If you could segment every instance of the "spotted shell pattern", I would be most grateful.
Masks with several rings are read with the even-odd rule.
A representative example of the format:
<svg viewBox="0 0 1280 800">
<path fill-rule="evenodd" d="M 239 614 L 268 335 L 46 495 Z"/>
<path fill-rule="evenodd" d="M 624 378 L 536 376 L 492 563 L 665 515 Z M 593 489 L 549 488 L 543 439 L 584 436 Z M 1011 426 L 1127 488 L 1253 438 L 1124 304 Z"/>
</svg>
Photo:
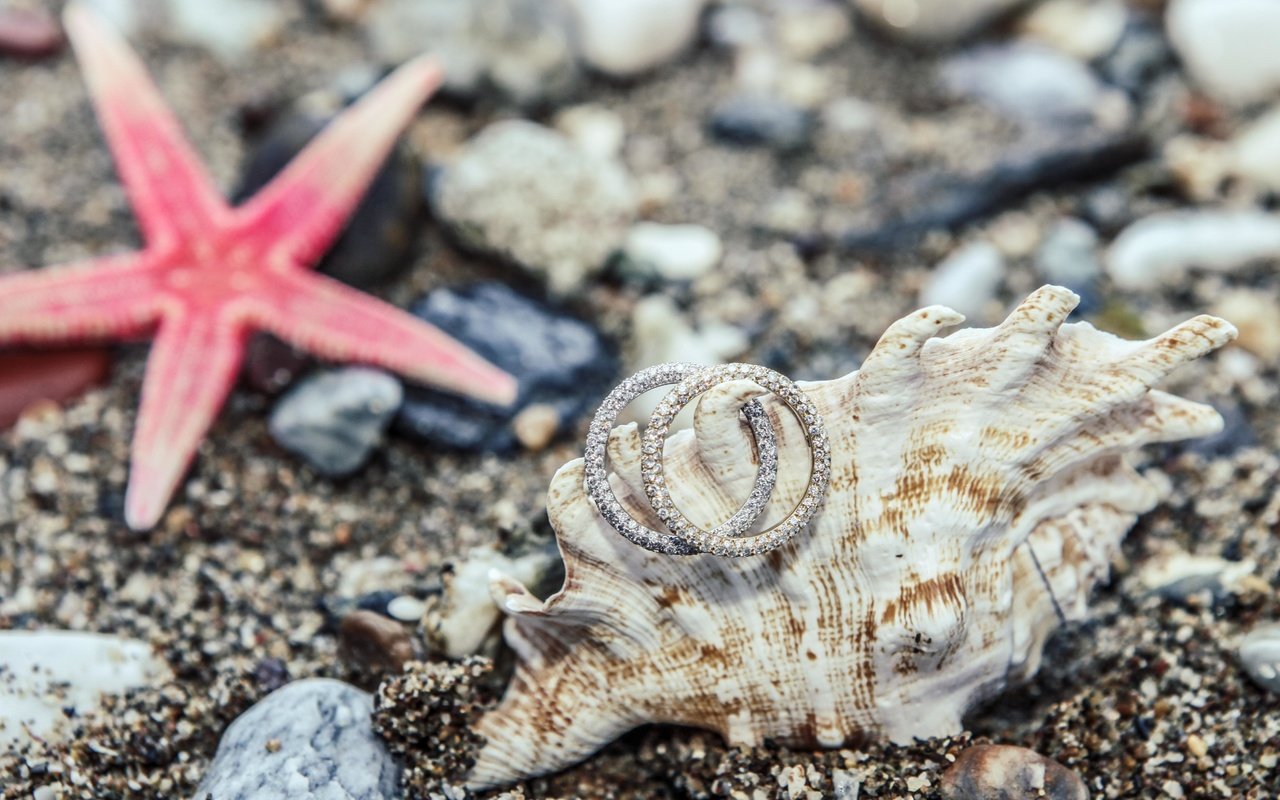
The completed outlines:
<svg viewBox="0 0 1280 800">
<path fill-rule="evenodd" d="M 584 492 L 581 459 L 561 467 L 550 485 L 548 508 L 567 569 L 563 588 L 544 603 L 511 578 L 492 573 L 490 592 L 507 617 L 503 631 L 519 662 L 503 700 L 477 722 L 485 743 L 467 780 L 473 788 L 498 786 L 572 765 L 636 725 L 670 723 L 713 729 L 731 743 L 751 745 L 769 739 L 798 748 L 831 748 L 871 738 L 899 741 L 957 732 L 966 709 L 1036 672 L 1044 641 L 1060 620 L 1082 618 L 1090 588 L 1106 577 L 1110 558 L 1137 517 L 1157 503 L 1157 491 L 1125 461 L 1139 445 L 1213 434 L 1223 423 L 1213 409 L 1150 388 L 1169 371 L 1234 339 L 1235 328 L 1218 318 L 1199 316 L 1150 341 L 1125 341 L 1082 323 L 1062 324 L 1079 299 L 1067 289 L 1047 285 L 1033 294 L 1000 326 L 933 336 L 963 318 L 945 307 L 927 307 L 891 325 L 858 371 L 834 380 L 800 385 L 826 419 L 831 445 L 831 483 L 825 504 L 806 530 L 778 550 L 742 559 L 654 554 L 621 537 L 604 521 Z M 773 524 L 795 506 L 808 478 L 809 454 L 796 419 L 751 383 L 732 382 L 713 389 L 697 405 L 694 427 L 666 440 L 667 486 L 692 522 L 706 528 L 729 517 L 752 488 L 756 467 L 740 408 L 750 397 L 761 397 L 778 432 L 779 482 L 757 529 Z M 629 513 L 657 528 L 640 486 L 640 437 L 630 424 L 615 430 L 610 446 L 614 488 Z"/>
</svg>

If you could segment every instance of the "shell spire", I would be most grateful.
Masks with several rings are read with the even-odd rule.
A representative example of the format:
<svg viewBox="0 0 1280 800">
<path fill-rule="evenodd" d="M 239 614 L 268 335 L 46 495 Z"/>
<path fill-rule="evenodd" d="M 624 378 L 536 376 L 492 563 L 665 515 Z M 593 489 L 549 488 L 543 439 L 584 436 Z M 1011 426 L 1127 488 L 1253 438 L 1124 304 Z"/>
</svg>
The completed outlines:
<svg viewBox="0 0 1280 800">
<path fill-rule="evenodd" d="M 947 308 L 927 307 L 891 325 L 859 370 L 839 379 L 802 385 L 828 423 L 833 471 L 829 495 L 806 531 L 775 551 L 742 559 L 659 555 L 616 535 L 584 493 L 582 460 L 567 463 L 552 479 L 547 506 L 567 569 L 564 586 L 543 603 L 512 578 L 493 574 L 490 591 L 507 617 L 504 632 L 519 661 L 501 703 L 479 719 L 477 730 L 486 740 L 467 782 L 474 788 L 499 786 L 574 764 L 632 727 L 658 721 L 713 729 L 735 744 L 757 744 L 767 738 L 796 748 L 835 747 L 869 737 L 896 740 L 957 732 L 967 708 L 1035 672 L 1044 640 L 1061 619 L 1081 619 L 1090 589 L 1106 576 L 1110 556 L 1138 516 L 1156 505 L 1157 493 L 1124 459 L 1139 446 L 1214 433 L 1223 423 L 1213 409 L 1151 389 L 1166 373 L 1234 339 L 1236 329 L 1218 318 L 1199 316 L 1154 339 L 1134 343 L 1065 319 L 1079 299 L 1061 286 L 1037 290 L 998 327 L 935 335 L 964 318 Z M 664 459 L 672 496 L 694 524 L 708 527 L 730 516 L 750 490 L 755 473 L 748 432 L 737 412 L 755 388 L 729 382 L 702 396 L 693 427 L 669 438 Z M 799 424 L 773 398 L 761 399 L 778 434 L 779 478 L 759 527 L 767 527 L 792 509 L 805 486 L 808 454 Z M 623 426 L 610 444 L 616 494 L 633 517 L 653 520 L 639 485 L 635 426 Z"/>
</svg>

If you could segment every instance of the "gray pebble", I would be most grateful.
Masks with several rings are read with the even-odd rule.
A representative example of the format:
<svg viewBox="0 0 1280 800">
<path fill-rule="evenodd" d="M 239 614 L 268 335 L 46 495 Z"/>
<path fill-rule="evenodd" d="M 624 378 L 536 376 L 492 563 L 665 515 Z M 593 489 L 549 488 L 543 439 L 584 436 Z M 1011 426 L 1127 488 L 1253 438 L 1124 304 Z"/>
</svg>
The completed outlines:
<svg viewBox="0 0 1280 800">
<path fill-rule="evenodd" d="M 350 475 L 362 466 L 382 440 L 385 432 L 403 399 L 403 390 L 398 380 L 382 371 L 361 367 L 349 367 L 318 374 L 301 382 L 276 404 L 269 421 L 269 432 L 280 445 L 302 458 L 319 473 L 332 477 Z"/>
<path fill-rule="evenodd" d="M 1101 266 L 1098 254 L 1098 236 L 1088 224 L 1073 218 L 1066 218 L 1059 221 L 1050 229 L 1035 256 L 1036 271 L 1043 280 L 1075 290 L 1089 285 L 1101 275 Z"/>
<path fill-rule="evenodd" d="M 270 797 L 274 800 L 388 800 L 400 797 L 398 767 L 371 726 L 372 696 L 349 685 L 332 679 L 309 679 L 293 682 L 267 696 L 235 720 L 224 733 L 211 766 L 193 797 L 197 800 L 251 800 Z"/>
<path fill-rule="evenodd" d="M 1008 44 L 982 46 L 950 58 L 942 65 L 941 76 L 945 85 L 956 94 L 973 98 L 1016 119 L 1049 122 L 1090 122 L 1107 91 L 1086 65 L 1069 56 L 1037 43 L 1015 42 Z"/>
<path fill-rule="evenodd" d="M 780 151 L 798 150 L 808 145 L 813 134 L 814 122 L 810 113 L 782 100 L 763 95 L 747 94 L 732 98 L 715 109 L 710 120 L 710 131 L 720 140 L 734 144 L 767 146 Z"/>
<path fill-rule="evenodd" d="M 1280 624 L 1270 624 L 1256 628 L 1244 637 L 1239 646 L 1238 651 L 1241 662 L 1249 676 L 1260 686 L 1273 693 L 1280 694 Z"/>
</svg>

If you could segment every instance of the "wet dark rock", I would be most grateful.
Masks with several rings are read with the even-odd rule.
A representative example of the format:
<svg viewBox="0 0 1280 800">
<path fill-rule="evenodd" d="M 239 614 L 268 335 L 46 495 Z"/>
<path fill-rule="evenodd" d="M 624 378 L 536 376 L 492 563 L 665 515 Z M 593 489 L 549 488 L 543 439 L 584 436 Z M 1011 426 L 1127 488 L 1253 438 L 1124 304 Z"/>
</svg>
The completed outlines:
<svg viewBox="0 0 1280 800">
<path fill-rule="evenodd" d="M 0 9 L 0 55 L 29 59 L 37 59 L 51 56 L 61 51 L 65 45 L 65 38 L 57 20 L 44 11 L 12 8 Z"/>
<path fill-rule="evenodd" d="M 539 403 L 554 409 L 562 426 L 570 424 L 604 394 L 619 368 L 611 346 L 594 327 L 545 304 L 529 299 L 498 283 L 481 283 L 462 288 L 444 288 L 432 292 L 410 310 L 418 317 L 438 327 L 518 379 L 520 392 L 514 405 L 505 409 L 420 387 L 409 387 L 395 425 L 397 430 L 437 445 L 464 450 L 508 450 L 518 443 L 510 423 L 526 407 Z"/>
<path fill-rule="evenodd" d="M 710 131 L 719 139 L 728 143 L 751 146 L 758 145 L 767 146 L 780 151 L 798 150 L 809 144 L 814 130 L 814 120 L 807 111 L 775 98 L 758 95 L 741 95 L 726 101 L 714 110 L 709 123 Z"/>
<path fill-rule="evenodd" d="M 1026 748 L 1002 745 L 974 745 L 963 751 L 952 766 L 943 774 L 939 790 L 943 800 L 1021 800 L 1034 797 L 1050 800 L 1088 800 L 1088 792 L 1082 780 L 1073 772 L 1057 762 Z"/>
<path fill-rule="evenodd" d="M 312 365 L 313 361 L 307 354 L 268 333 L 261 332 L 253 335 L 246 349 L 245 358 L 244 377 L 251 387 L 266 394 L 274 395 L 284 390 Z"/>
<path fill-rule="evenodd" d="M 378 172 L 344 230 L 318 265 L 318 270 L 353 286 L 366 288 L 384 281 L 406 266 L 414 222 L 422 208 L 417 184 L 418 170 L 406 148 L 398 147 Z M 240 202 L 252 196 L 289 163 L 329 120 L 311 115 L 297 114 L 284 118 L 270 127 L 253 149 L 243 170 L 235 201 Z"/>
<path fill-rule="evenodd" d="M 326 372 L 311 376 L 296 386 L 276 404 L 269 421 L 269 432 L 279 444 L 300 457 L 319 473 L 332 477 L 342 477 L 358 471 L 381 441 L 404 396 L 399 381 L 387 373 L 363 367 L 351 367 Z"/>
<path fill-rule="evenodd" d="M 416 654 L 413 639 L 408 628 L 400 622 L 369 610 L 356 610 L 346 615 L 339 625 L 339 653 L 348 664 L 357 669 L 378 674 L 400 672 L 404 664 L 414 659 Z"/>
<path fill-rule="evenodd" d="M 955 230 L 1007 208 L 1032 193 L 1101 179 L 1145 157 L 1149 148 L 1146 138 L 1135 132 L 1110 133 L 1095 129 L 1082 129 L 1072 136 L 1051 135 L 1041 128 L 987 169 L 970 174 L 927 175 L 904 179 L 885 201 L 886 212 L 883 220 L 850 230 L 839 238 L 839 247 L 852 251 L 884 251 L 910 245 L 932 229 Z"/>
<path fill-rule="evenodd" d="M 201 798 L 212 796 L 218 800 L 247 800 L 269 797 L 279 800 L 324 800 L 331 797 L 346 800 L 387 800 L 400 797 L 398 767 L 372 727 L 372 696 L 350 685 L 331 679 L 310 679 L 293 682 L 271 694 L 244 713 L 226 729 L 209 770 L 194 796 Z"/>
<path fill-rule="evenodd" d="M 1172 51 L 1157 24 L 1142 18 L 1131 15 L 1114 49 L 1097 64 L 1100 74 L 1109 82 L 1135 96 L 1142 95 L 1173 60 Z"/>
</svg>

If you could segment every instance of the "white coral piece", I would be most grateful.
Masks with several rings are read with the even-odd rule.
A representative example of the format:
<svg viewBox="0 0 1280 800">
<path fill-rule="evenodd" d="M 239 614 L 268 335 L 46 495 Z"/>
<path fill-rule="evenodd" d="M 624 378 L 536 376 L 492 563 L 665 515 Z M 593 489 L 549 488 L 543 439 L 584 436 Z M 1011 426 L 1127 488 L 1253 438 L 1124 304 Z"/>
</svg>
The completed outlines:
<svg viewBox="0 0 1280 800">
<path fill-rule="evenodd" d="M 645 551 L 611 530 L 584 493 L 582 460 L 567 463 L 552 480 L 547 504 L 566 565 L 565 586 L 544 603 L 511 578 L 495 575 L 490 589 L 507 619 L 504 635 L 518 656 L 518 668 L 501 704 L 481 718 L 476 729 L 486 740 L 468 782 L 476 788 L 500 785 L 572 765 L 634 726 L 669 722 L 712 729 L 737 745 L 773 740 L 796 747 L 834 747 L 871 737 L 899 741 L 960 731 L 962 714 L 977 702 L 1036 672 L 1043 643 L 1060 618 L 1081 619 L 1090 589 L 1106 576 L 1110 557 L 1135 518 L 1155 505 L 1157 492 L 1124 461 L 1139 445 L 1210 434 L 1223 424 L 1213 409 L 1150 389 L 1167 372 L 1232 340 L 1235 328 L 1220 319 L 1201 315 L 1150 341 L 1127 342 L 1084 323 L 1062 324 L 1079 299 L 1067 289 L 1050 286 L 1038 290 L 999 327 L 930 338 L 961 315 L 934 305 L 892 324 L 859 370 L 840 379 L 801 385 L 825 417 L 833 449 L 830 495 L 809 528 L 779 550 L 751 558 L 675 557 Z M 693 428 L 667 440 L 667 485 L 692 522 L 706 528 L 731 516 L 753 485 L 750 437 L 737 412 L 759 388 L 742 382 L 723 385 L 702 397 Z M 807 480 L 808 452 L 796 422 L 777 401 L 764 398 L 779 434 L 780 476 L 763 524 L 772 524 L 793 508 Z M 657 529 L 640 489 L 638 436 L 630 424 L 615 430 L 611 450 L 616 491 L 631 513 Z"/>
</svg>

